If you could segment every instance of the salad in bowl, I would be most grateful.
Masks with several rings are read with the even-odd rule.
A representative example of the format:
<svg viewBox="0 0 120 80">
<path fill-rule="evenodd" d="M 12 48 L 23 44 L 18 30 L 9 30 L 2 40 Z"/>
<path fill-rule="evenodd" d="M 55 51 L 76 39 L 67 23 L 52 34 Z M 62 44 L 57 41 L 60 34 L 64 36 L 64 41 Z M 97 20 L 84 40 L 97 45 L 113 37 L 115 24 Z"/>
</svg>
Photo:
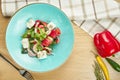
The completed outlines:
<svg viewBox="0 0 120 80">
<path fill-rule="evenodd" d="M 32 57 L 36 57 L 40 59 L 44 59 L 47 58 L 47 55 L 51 55 L 53 53 L 51 53 L 52 51 L 52 46 L 53 48 L 54 44 L 58 44 L 60 40 L 59 41 L 59 37 L 61 33 L 60 29 L 52 22 L 49 23 L 41 21 L 42 20 L 36 20 L 36 21 L 32 19 L 29 19 L 26 24 L 27 29 L 26 30 L 24 34 L 22 36 L 22 52 L 23 54 L 27 54 Z"/>
</svg>

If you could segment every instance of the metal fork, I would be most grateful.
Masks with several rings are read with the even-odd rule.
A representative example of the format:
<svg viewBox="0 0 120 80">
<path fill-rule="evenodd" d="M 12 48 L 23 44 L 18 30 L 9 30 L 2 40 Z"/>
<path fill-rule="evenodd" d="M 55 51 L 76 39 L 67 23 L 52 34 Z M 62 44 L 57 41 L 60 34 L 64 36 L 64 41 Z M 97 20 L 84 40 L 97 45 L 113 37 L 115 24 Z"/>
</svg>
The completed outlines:
<svg viewBox="0 0 120 80">
<path fill-rule="evenodd" d="M 6 58 L 0 53 L 0 57 L 1 57 L 11 65 L 18 71 L 19 71 L 20 75 L 21 75 L 27 79 L 28 80 L 34 80 L 34 79 L 30 73 L 26 70 L 22 69 L 20 69 L 13 64 Z"/>
</svg>

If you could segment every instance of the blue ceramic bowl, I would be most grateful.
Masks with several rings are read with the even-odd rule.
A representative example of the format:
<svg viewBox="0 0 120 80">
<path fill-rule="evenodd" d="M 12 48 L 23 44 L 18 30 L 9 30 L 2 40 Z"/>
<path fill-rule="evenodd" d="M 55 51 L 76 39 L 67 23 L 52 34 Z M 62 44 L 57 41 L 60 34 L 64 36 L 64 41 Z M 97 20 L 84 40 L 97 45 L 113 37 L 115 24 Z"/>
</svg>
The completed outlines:
<svg viewBox="0 0 120 80">
<path fill-rule="evenodd" d="M 14 15 L 11 19 L 8 25 L 6 33 L 6 42 L 7 48 L 9 52 L 12 57 L 19 65 L 28 70 L 39 72 L 45 72 L 53 70 L 57 68 L 63 64 L 68 58 L 69 57 L 73 47 L 74 39 L 74 35 L 71 23 L 67 16 L 59 9 L 54 6 L 53 6 L 49 4 L 39 3 L 35 3 L 37 4 L 31 4 L 26 6 L 22 8 L 14 14 Z M 60 43 L 54 46 L 53 50 L 54 56 L 48 56 L 48 58 L 43 60 L 40 60 L 36 58 L 29 57 L 28 54 L 21 54 L 22 45 L 21 42 L 22 38 L 21 37 L 25 31 L 26 27 L 26 22 L 31 18 L 32 18 L 36 20 L 38 19 L 46 22 L 50 22 L 51 21 L 57 25 L 60 29 L 62 33 L 60 37 Z"/>
</svg>

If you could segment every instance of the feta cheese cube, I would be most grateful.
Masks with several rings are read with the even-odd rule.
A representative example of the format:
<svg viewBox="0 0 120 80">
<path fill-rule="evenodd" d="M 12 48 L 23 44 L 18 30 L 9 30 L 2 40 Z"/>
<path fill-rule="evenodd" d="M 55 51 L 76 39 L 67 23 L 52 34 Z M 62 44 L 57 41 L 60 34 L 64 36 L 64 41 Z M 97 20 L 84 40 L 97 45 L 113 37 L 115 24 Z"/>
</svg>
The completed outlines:
<svg viewBox="0 0 120 80">
<path fill-rule="evenodd" d="M 50 24 L 49 22 L 47 26 L 50 31 L 56 27 L 56 25 L 52 22 L 50 22 Z"/>
<path fill-rule="evenodd" d="M 29 42 L 28 38 L 23 38 L 22 41 L 23 48 L 29 48 Z"/>
<path fill-rule="evenodd" d="M 32 19 L 30 19 L 26 24 L 29 29 L 33 27 L 35 23 L 36 22 Z"/>
<path fill-rule="evenodd" d="M 47 53 L 44 49 L 43 51 L 39 51 L 37 54 L 37 56 L 39 59 L 43 59 L 47 58 Z"/>
</svg>

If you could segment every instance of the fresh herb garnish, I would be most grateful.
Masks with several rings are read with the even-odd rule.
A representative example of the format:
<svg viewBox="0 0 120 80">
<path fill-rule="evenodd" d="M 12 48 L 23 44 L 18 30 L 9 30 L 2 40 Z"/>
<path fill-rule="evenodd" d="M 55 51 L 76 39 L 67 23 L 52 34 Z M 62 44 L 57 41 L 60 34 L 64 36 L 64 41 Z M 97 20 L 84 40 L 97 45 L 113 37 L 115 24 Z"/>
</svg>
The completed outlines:
<svg viewBox="0 0 120 80">
<path fill-rule="evenodd" d="M 98 63 L 95 61 L 94 62 L 94 66 L 93 64 L 94 71 L 95 77 L 96 75 L 96 80 L 105 80 L 104 77 L 102 70 Z"/>
</svg>

